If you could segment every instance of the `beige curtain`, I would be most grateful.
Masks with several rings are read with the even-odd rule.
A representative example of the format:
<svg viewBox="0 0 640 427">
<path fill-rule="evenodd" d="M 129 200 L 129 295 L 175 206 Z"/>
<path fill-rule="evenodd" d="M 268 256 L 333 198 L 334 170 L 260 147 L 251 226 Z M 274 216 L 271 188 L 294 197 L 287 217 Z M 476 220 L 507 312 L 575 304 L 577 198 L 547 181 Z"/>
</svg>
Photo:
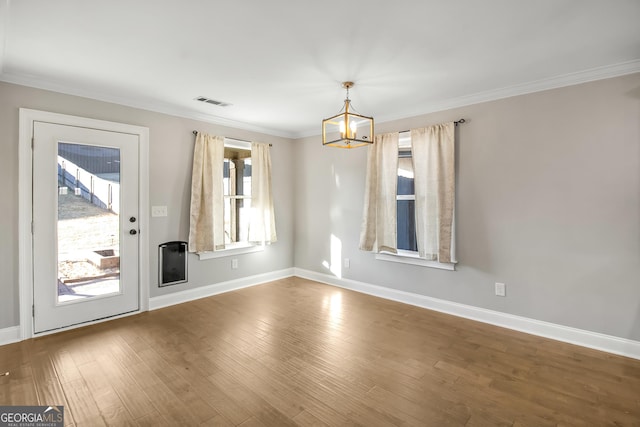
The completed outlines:
<svg viewBox="0 0 640 427">
<path fill-rule="evenodd" d="M 416 229 L 418 250 L 420 257 L 440 262 L 455 263 L 454 228 L 455 182 L 455 142 L 454 138 L 455 124 L 451 122 L 418 129 L 411 130 L 412 152 L 415 192 Z"/>
<path fill-rule="evenodd" d="M 251 215 L 248 240 L 253 243 L 263 244 L 265 243 L 269 244 L 277 241 L 273 202 L 271 174 L 271 161 L 269 145 L 261 143 L 251 143 L 251 163 L 252 167 L 251 182 Z"/>
<path fill-rule="evenodd" d="M 397 188 L 398 152 L 399 133 L 395 133 L 375 135 L 374 144 L 369 147 L 367 165 L 363 219 L 360 237 L 360 243 L 359 247 L 361 250 L 378 252 L 383 251 L 397 253 L 396 198 Z"/>
<path fill-rule="evenodd" d="M 224 137 L 198 133 L 196 137 L 193 162 L 190 213 L 189 252 L 203 252 L 224 249 L 224 222 L 223 187 L 224 141 Z"/>
</svg>

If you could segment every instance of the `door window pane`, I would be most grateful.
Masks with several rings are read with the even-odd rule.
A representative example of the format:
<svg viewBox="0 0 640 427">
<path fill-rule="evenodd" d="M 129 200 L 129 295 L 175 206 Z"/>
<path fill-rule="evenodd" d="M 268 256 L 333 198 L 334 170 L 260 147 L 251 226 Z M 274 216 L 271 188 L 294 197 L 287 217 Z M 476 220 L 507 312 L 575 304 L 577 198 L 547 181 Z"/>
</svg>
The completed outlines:
<svg viewBox="0 0 640 427">
<path fill-rule="evenodd" d="M 65 302 L 116 293 L 120 292 L 119 238 L 120 234 L 119 218 L 120 184 L 120 150 L 115 148 L 101 147 L 67 143 L 58 143 L 58 210 L 57 233 L 58 257 L 58 302 Z"/>
</svg>

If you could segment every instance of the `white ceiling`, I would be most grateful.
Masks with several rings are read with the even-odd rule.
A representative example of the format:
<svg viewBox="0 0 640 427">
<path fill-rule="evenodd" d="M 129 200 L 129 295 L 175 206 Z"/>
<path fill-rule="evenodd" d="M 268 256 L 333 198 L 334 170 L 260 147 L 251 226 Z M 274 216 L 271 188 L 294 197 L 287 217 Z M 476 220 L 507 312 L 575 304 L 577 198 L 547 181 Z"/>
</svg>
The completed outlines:
<svg viewBox="0 0 640 427">
<path fill-rule="evenodd" d="M 374 116 L 379 122 L 527 92 L 640 71 L 640 0 L 483 0 L 366 0 L 335 1 L 271 0 L 0 0 L 0 80 L 64 92 L 287 137 L 319 134 L 321 120 L 340 111 L 345 94 L 339 83 L 348 79 L 357 83 L 351 91 L 353 106 L 362 114 Z M 225 108 L 193 101 L 199 95 L 234 104 Z"/>
</svg>

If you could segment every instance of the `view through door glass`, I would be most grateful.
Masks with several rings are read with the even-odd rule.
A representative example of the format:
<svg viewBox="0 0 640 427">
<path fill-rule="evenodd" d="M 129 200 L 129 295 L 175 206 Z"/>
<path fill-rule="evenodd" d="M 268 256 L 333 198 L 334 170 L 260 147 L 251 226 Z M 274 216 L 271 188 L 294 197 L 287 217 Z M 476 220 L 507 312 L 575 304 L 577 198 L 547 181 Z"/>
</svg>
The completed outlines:
<svg viewBox="0 0 640 427">
<path fill-rule="evenodd" d="M 61 303 L 120 293 L 120 205 L 120 149 L 116 148 L 67 143 L 58 143 L 58 219 L 57 223 L 58 245 L 58 260 L 57 301 Z"/>
<path fill-rule="evenodd" d="M 139 299 L 138 182 L 138 135 L 84 127 L 34 121 L 33 130 L 33 316 L 34 334 L 122 314 L 137 310 L 139 306 Z"/>
</svg>

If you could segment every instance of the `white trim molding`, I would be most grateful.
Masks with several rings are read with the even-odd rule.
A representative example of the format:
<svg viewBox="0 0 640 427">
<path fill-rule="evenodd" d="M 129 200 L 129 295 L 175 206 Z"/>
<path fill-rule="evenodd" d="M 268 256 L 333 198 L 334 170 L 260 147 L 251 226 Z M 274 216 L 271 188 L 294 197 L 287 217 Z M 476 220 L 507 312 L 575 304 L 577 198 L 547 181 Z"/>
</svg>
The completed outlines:
<svg viewBox="0 0 640 427">
<path fill-rule="evenodd" d="M 295 133 L 274 129 L 267 127 L 214 115 L 204 112 L 193 111 L 193 109 L 143 97 L 127 96 L 119 96 L 89 87 L 82 88 L 76 85 L 54 81 L 50 79 L 6 71 L 0 68 L 0 81 L 13 84 L 51 91 L 68 95 L 82 97 L 163 114 L 209 123 L 222 126 L 286 138 L 295 138 Z M 0 57 L 0 62 L 4 58 Z"/>
<path fill-rule="evenodd" d="M 11 327 L 0 329 L 0 346 L 9 344 L 17 342 L 21 340 L 20 333 L 20 327 L 18 326 Z"/>
<path fill-rule="evenodd" d="M 384 261 L 400 263 L 432 268 L 455 271 L 455 263 L 442 263 L 435 261 L 427 260 L 419 257 L 417 252 L 402 250 L 398 249 L 396 254 L 388 252 L 375 253 L 375 259 Z"/>
<path fill-rule="evenodd" d="M 45 332 L 37 335 L 42 336 L 91 325 L 137 314 L 143 311 L 154 310 L 215 295 L 258 285 L 294 276 L 294 268 L 289 268 L 281 270 L 227 281 L 174 293 L 158 296 L 150 299 L 145 309 L 107 318 L 68 327 Z M 0 346 L 13 343 L 32 338 L 33 334 L 23 335 L 21 326 L 8 327 L 0 330 Z"/>
<path fill-rule="evenodd" d="M 149 302 L 149 180 L 149 129 L 145 127 L 36 110 L 19 108 L 19 170 L 18 175 L 19 197 L 18 203 L 19 215 L 18 219 L 19 277 L 20 340 L 34 337 L 32 312 L 33 296 L 33 258 L 31 229 L 32 225 L 32 203 L 33 181 L 32 149 L 33 123 L 38 121 L 127 133 L 138 136 L 139 146 L 139 201 L 138 206 L 139 228 L 139 306 L 137 312 L 147 311 Z"/>
<path fill-rule="evenodd" d="M 295 268 L 294 272 L 295 276 L 387 299 L 457 316 L 522 332 L 585 347 L 640 360 L 640 342 L 604 334 L 579 329 L 500 312 L 439 299 L 361 282 L 349 279 L 342 279 L 326 274 L 303 269 Z"/>
<path fill-rule="evenodd" d="M 0 75 L 3 71 L 4 60 L 6 48 L 8 28 L 9 26 L 10 0 L 0 0 Z"/>
<path fill-rule="evenodd" d="M 148 310 L 153 310 L 266 283 L 294 276 L 378 297 L 485 323 L 555 340 L 640 360 L 640 342 L 604 334 L 579 329 L 481 308 L 416 294 L 329 275 L 299 268 L 290 268 L 281 270 L 237 279 L 150 298 Z M 0 329 L 0 345 L 10 344 L 27 338 L 21 332 L 21 326 Z"/>
<path fill-rule="evenodd" d="M 227 245 L 227 248 L 221 250 L 206 252 L 197 253 L 199 260 L 204 260 L 240 255 L 250 253 L 265 251 L 265 245 L 256 245 L 245 242 L 241 242 L 235 244 Z"/>
<path fill-rule="evenodd" d="M 318 130 L 314 129 L 298 132 L 291 132 L 226 118 L 171 104 L 134 96 L 117 96 L 90 87 L 80 88 L 71 84 L 58 82 L 39 77 L 10 72 L 0 69 L 0 81 L 20 85 L 103 101 L 199 121 L 286 138 L 298 139 L 318 135 Z M 459 97 L 439 100 L 427 105 L 420 105 L 410 111 L 404 111 L 399 115 L 390 115 L 376 118 L 377 124 L 485 102 L 531 93 L 636 73 L 640 71 L 640 60 L 633 60 L 621 63 L 613 64 L 510 86 Z M 8 15 L 9 2 L 5 0 L 6 5 L 4 14 Z M 0 67 L 4 58 L 0 48 Z M 0 32 L 0 43 L 3 36 Z M 0 6 L 0 13 L 4 12 Z"/>
<path fill-rule="evenodd" d="M 285 269 L 236 279 L 168 294 L 150 298 L 149 309 L 154 310 L 215 295 L 261 284 L 293 276 L 295 272 L 293 268 Z"/>
<path fill-rule="evenodd" d="M 414 117 L 487 102 L 554 89 L 565 87 L 632 74 L 640 72 L 640 59 L 599 67 L 538 80 L 490 90 L 454 98 L 440 100 L 428 105 L 419 106 L 413 111 L 404 111 L 399 115 L 392 115 L 376 118 L 376 122 L 380 124 L 410 117 Z"/>
</svg>

